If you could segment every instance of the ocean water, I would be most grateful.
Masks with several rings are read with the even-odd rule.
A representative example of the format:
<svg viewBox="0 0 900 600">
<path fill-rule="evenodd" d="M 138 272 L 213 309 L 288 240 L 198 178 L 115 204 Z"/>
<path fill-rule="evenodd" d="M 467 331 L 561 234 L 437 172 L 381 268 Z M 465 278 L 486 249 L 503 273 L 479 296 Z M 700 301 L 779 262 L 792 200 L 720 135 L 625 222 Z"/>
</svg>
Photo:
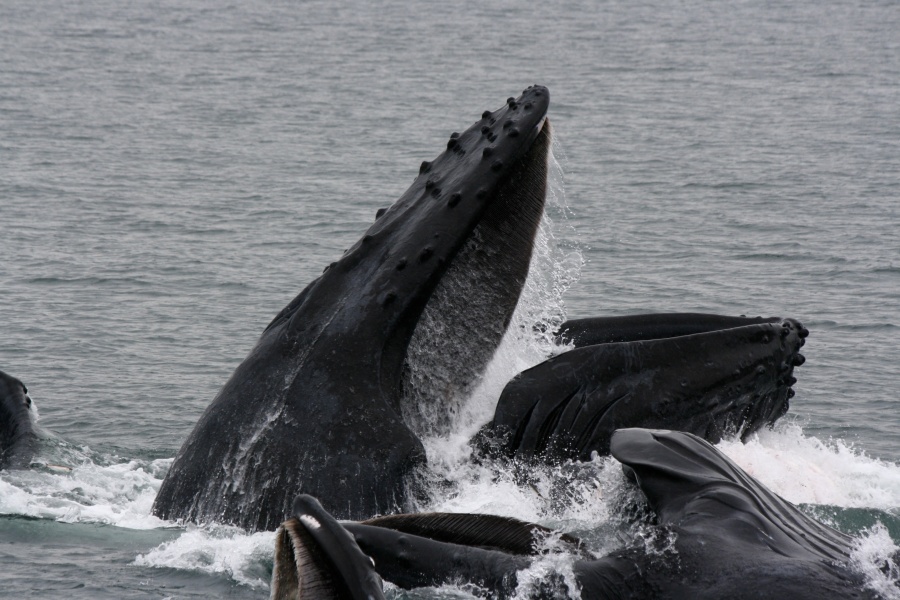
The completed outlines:
<svg viewBox="0 0 900 600">
<path fill-rule="evenodd" d="M 148 512 L 164 473 L 200 414 L 276 312 L 362 234 L 379 208 L 390 205 L 414 179 L 420 162 L 437 156 L 449 136 L 534 82 L 550 87 L 555 163 L 554 192 L 518 320 L 679 310 L 798 317 L 811 330 L 790 414 L 747 444 L 723 441 L 721 449 L 776 492 L 844 531 L 860 535 L 854 563 L 886 597 L 898 597 L 897 588 L 872 566 L 900 542 L 900 418 L 896 409 L 900 377 L 900 13 L 893 2 L 547 2 L 531 8 L 516 2 L 134 2 L 0 2 L 0 367 L 27 383 L 45 428 L 54 433 L 32 470 L 0 472 L 0 598 L 265 598 L 272 565 L 273 535 L 162 522 Z M 608 527 L 623 480 L 616 462 L 602 458 L 558 500 L 559 473 L 537 473 L 531 488 L 468 463 L 463 441 L 486 416 L 507 378 L 538 360 L 546 346 L 510 336 L 460 417 L 454 435 L 426 441 L 433 468 L 455 482 L 453 494 L 435 493 L 427 508 L 515 515 L 580 533 L 599 551 L 615 547 Z M 451 587 L 408 595 L 423 598 L 465 596 Z M 540 580 L 544 563 L 519 580 Z"/>
</svg>

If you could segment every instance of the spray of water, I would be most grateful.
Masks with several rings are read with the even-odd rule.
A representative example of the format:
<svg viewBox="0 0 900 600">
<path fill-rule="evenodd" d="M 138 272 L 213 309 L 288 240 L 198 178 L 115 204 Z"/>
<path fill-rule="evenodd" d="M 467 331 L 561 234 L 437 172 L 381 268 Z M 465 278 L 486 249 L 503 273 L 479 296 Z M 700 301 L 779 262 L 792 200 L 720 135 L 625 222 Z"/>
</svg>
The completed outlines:
<svg viewBox="0 0 900 600">
<path fill-rule="evenodd" d="M 484 373 L 488 364 L 499 364 L 494 356 L 497 346 L 513 347 L 512 356 L 527 367 L 551 353 L 550 332 L 563 319 L 562 294 L 577 276 L 570 268 L 562 268 L 563 261 L 573 259 L 578 269 L 581 261 L 580 252 L 565 256 L 555 241 L 553 224 L 547 212 L 565 215 L 559 164 L 552 156 L 548 162 L 523 163 L 522 171 L 514 175 L 523 185 L 501 187 L 461 249 L 454 257 L 423 310 L 408 346 L 401 382 L 403 392 L 400 407 L 404 421 L 418 437 L 445 436 L 457 433 L 472 420 L 471 399 L 481 385 L 503 385 L 495 373 Z M 543 331 L 543 348 L 539 347 L 537 331 Z"/>
<path fill-rule="evenodd" d="M 854 569 L 863 574 L 866 580 L 866 587 L 874 591 L 887 600 L 900 600 L 900 567 L 897 562 L 900 557 L 900 549 L 893 541 L 884 525 L 879 523 L 862 533 L 857 539 L 851 552 L 851 563 Z"/>
<path fill-rule="evenodd" d="M 840 506 L 847 508 L 871 508 L 894 511 L 900 498 L 900 470 L 897 465 L 870 457 L 840 440 L 823 441 L 815 437 L 805 437 L 799 424 L 783 418 L 773 429 L 761 430 L 745 443 L 735 439 L 722 441 L 718 447 L 744 470 L 791 503 Z"/>
<path fill-rule="evenodd" d="M 478 429 L 490 420 L 503 387 L 516 374 L 541 362 L 550 356 L 568 349 L 556 345 L 553 333 L 565 319 L 564 293 L 579 277 L 583 261 L 581 249 L 577 246 L 565 248 L 558 242 L 558 234 L 571 228 L 565 223 L 570 213 L 565 201 L 562 168 L 556 158 L 558 149 L 555 142 L 549 157 L 547 200 L 543 217 L 535 238 L 530 269 L 517 305 L 507 329 L 484 373 L 469 393 L 455 399 L 458 404 L 453 422 L 449 428 L 422 436 L 430 458 L 438 462 L 469 460 L 471 452 L 468 442 Z M 465 344 L 470 345 L 474 340 L 468 339 Z"/>
<path fill-rule="evenodd" d="M 559 553 L 550 553 L 540 557 L 527 568 L 517 572 L 517 587 L 512 598 L 517 599 L 545 598 L 556 600 L 570 599 L 575 600 L 581 600 L 581 589 L 577 582 L 573 569 L 574 557 L 570 555 Z"/>
<path fill-rule="evenodd" d="M 212 574 L 222 573 L 241 584 L 264 589 L 269 586 L 271 559 L 276 535 L 272 532 L 246 533 L 233 527 L 212 525 L 201 528 L 191 528 L 176 539 L 162 544 L 145 554 L 137 555 L 135 565 L 165 568 L 174 568 Z"/>
<path fill-rule="evenodd" d="M 603 504 L 595 501 L 599 492 L 597 466 L 537 468 L 507 463 L 499 464 L 474 458 L 470 440 L 491 418 L 502 389 L 514 375 L 567 348 L 556 346 L 553 333 L 565 319 L 564 293 L 578 278 L 583 261 L 580 248 L 563 248 L 556 237 L 565 229 L 569 212 L 566 205 L 561 167 L 554 147 L 549 164 L 547 199 L 544 215 L 536 235 L 530 268 L 520 297 L 507 329 L 483 375 L 466 395 L 457 397 L 450 427 L 425 431 L 422 438 L 429 460 L 427 499 L 418 507 L 422 510 L 487 512 L 538 521 L 575 519 L 574 514 L 583 512 L 586 505 L 602 512 Z"/>
</svg>

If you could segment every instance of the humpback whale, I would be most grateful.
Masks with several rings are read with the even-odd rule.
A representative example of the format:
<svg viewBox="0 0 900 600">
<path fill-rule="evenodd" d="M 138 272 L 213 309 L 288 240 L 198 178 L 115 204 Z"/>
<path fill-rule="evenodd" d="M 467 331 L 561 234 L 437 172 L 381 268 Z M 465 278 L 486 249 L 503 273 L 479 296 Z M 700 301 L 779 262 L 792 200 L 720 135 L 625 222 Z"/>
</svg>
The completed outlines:
<svg viewBox="0 0 900 600">
<path fill-rule="evenodd" d="M 575 344 L 576 349 L 556 356 L 514 377 L 502 391 L 492 422 L 487 426 L 491 443 L 478 442 L 483 448 L 498 450 L 510 457 L 590 460 L 591 453 L 608 454 L 611 436 L 616 429 L 631 427 L 663 427 L 694 433 L 715 444 L 726 434 L 739 434 L 743 439 L 786 414 L 794 383 L 793 368 L 806 361 L 799 352 L 809 332 L 794 319 L 769 319 L 690 314 L 660 314 L 567 321 L 560 329 L 560 337 Z"/>
<path fill-rule="evenodd" d="M 38 445 L 38 434 L 33 403 L 24 384 L 18 379 L 0 371 L 0 468 L 23 468 L 29 465 Z"/>
<path fill-rule="evenodd" d="M 551 131 L 548 119 L 549 91 L 534 85 L 461 133 L 452 133 L 442 154 L 423 163 L 413 184 L 390 208 L 381 210 L 362 238 L 297 296 L 268 325 L 254 347 L 209 405 L 178 453 L 159 490 L 152 512 L 163 519 L 224 522 L 252 530 L 274 530 L 290 512 L 292 500 L 300 493 L 320 498 L 325 510 L 340 518 L 360 519 L 405 509 L 417 494 L 417 475 L 426 463 L 422 435 L 447 433 L 460 400 L 474 387 L 508 327 L 527 276 L 536 232 L 544 210 Z M 726 431 L 750 432 L 784 414 L 806 329 L 791 319 L 747 319 L 706 315 L 647 315 L 566 322 L 557 336 L 577 348 L 520 375 L 510 383 L 483 438 L 510 455 L 531 458 L 584 458 L 594 451 L 606 452 L 614 428 L 648 425 L 690 430 L 716 441 Z"/>
<path fill-rule="evenodd" d="M 658 599 L 785 598 L 801 599 L 876 598 L 875 592 L 865 588 L 864 577 L 849 566 L 852 538 L 812 519 L 759 483 L 706 441 L 690 433 L 628 428 L 612 435 L 611 452 L 644 495 L 660 529 L 672 543 L 665 551 L 635 543 L 601 558 L 592 557 L 574 537 L 556 545 L 556 551 L 571 554 L 571 568 L 583 599 Z M 549 531 L 537 525 L 502 517 L 432 513 L 377 518 L 361 523 L 337 523 L 310 497 L 297 497 L 293 518 L 285 522 L 276 536 L 277 552 L 273 575 L 272 599 L 298 598 L 296 582 L 341 579 L 336 567 L 340 554 L 311 537 L 310 524 L 344 529 L 349 535 L 331 537 L 372 560 L 363 564 L 370 580 L 376 575 L 405 589 L 467 582 L 504 598 L 517 592 L 517 573 L 531 565 L 548 546 L 542 543 Z M 536 596 L 551 597 L 572 592 L 562 578 L 548 579 Z M 336 598 L 324 593 L 303 597 Z M 312 554 L 317 561 L 303 560 Z"/>
<path fill-rule="evenodd" d="M 359 518 L 397 510 L 410 498 L 412 473 L 426 461 L 422 443 L 404 420 L 408 354 L 418 323 L 425 317 L 474 322 L 489 351 L 447 356 L 447 372 L 460 374 L 459 386 L 485 365 L 507 327 L 528 272 L 533 240 L 543 211 L 551 133 L 546 116 L 550 92 L 534 85 L 496 111 L 487 111 L 466 132 L 451 134 L 446 150 L 433 161 L 422 163 L 413 185 L 379 217 L 360 240 L 303 291 L 270 323 L 257 343 L 207 409 L 177 455 L 152 508 L 160 518 L 226 522 L 252 530 L 275 529 L 289 512 L 293 498 L 302 491 L 319 497 L 338 516 Z M 446 278 L 472 290 L 460 299 L 460 292 L 441 285 Z"/>
</svg>

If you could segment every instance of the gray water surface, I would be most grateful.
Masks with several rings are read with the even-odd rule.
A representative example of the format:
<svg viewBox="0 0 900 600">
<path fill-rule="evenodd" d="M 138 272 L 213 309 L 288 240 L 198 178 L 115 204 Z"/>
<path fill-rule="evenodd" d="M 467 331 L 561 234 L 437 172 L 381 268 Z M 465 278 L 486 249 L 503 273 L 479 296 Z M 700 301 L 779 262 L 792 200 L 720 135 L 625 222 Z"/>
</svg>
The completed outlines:
<svg viewBox="0 0 900 600">
<path fill-rule="evenodd" d="M 795 316 L 812 331 L 791 412 L 807 435 L 838 440 L 885 461 L 899 461 L 897 394 L 900 384 L 900 15 L 894 2 L 548 2 L 530 8 L 519 2 L 139 2 L 48 2 L 0 4 L 0 368 L 25 380 L 41 411 L 41 424 L 68 443 L 109 461 L 169 459 L 272 316 L 363 233 L 379 208 L 389 205 L 455 132 L 534 82 L 548 86 L 569 214 L 555 231 L 560 244 L 580 248 L 585 261 L 580 280 L 565 295 L 569 317 L 659 311 Z M 133 559 L 183 531 L 31 519 L 14 509 L 0 520 L 0 597 L 266 597 L 266 589 L 240 584 L 226 574 L 136 566 Z"/>
</svg>

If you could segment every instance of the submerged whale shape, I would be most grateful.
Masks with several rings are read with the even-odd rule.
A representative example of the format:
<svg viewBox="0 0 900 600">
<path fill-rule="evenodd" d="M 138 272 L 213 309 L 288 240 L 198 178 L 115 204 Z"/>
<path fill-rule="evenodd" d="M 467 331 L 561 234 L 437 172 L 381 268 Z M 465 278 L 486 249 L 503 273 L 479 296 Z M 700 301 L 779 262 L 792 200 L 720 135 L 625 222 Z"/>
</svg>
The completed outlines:
<svg viewBox="0 0 900 600">
<path fill-rule="evenodd" d="M 469 582 L 503 598 L 517 592 L 517 574 L 549 549 L 572 554 L 571 565 L 582 599 L 656 599 L 789 598 L 804 600 L 878 597 L 865 586 L 864 577 L 849 566 L 853 538 L 815 521 L 756 481 L 710 444 L 689 433 L 640 429 L 618 430 L 612 437 L 611 451 L 628 475 L 640 488 L 671 546 L 662 551 L 639 544 L 597 559 L 590 556 L 576 539 L 568 538 L 564 543 L 546 544 L 552 537 L 546 528 L 512 519 L 482 515 L 429 514 L 396 516 L 359 523 L 340 523 L 349 536 L 338 538 L 373 560 L 365 570 L 406 589 Z M 286 522 L 277 537 L 279 548 L 273 574 L 272 598 L 298 598 L 280 581 L 301 578 L 341 577 L 336 570 L 337 556 L 332 549 L 310 540 L 307 530 L 311 513 L 318 523 L 330 522 L 328 516 L 315 511 L 316 502 L 308 498 L 298 498 L 292 519 Z M 534 594 L 538 597 L 554 597 L 571 592 L 561 578 L 550 578 Z M 312 552 L 321 559 L 313 567 L 301 559 Z M 316 598 L 335 598 L 324 593 Z"/>
<path fill-rule="evenodd" d="M 39 436 L 35 418 L 33 403 L 24 384 L 18 379 L 0 371 L 0 469 L 28 467 L 37 449 Z"/>
<path fill-rule="evenodd" d="M 274 320 L 207 409 L 178 454 L 159 491 L 153 510 L 160 518 L 226 522 L 252 530 L 275 529 L 289 513 L 294 496 L 302 492 L 321 497 L 328 510 L 341 517 L 362 518 L 399 509 L 409 500 L 414 471 L 426 461 L 416 428 L 441 427 L 440 418 L 430 423 L 412 422 L 421 402 L 440 401 L 419 394 L 411 352 L 430 333 L 418 331 L 421 320 L 447 332 L 440 339 L 454 339 L 453 325 L 464 320 L 482 335 L 478 350 L 435 352 L 448 376 L 447 387 L 464 388 L 483 369 L 507 327 L 528 272 L 532 246 L 545 201 L 550 129 L 546 116 L 550 93 L 535 85 L 497 111 L 488 111 L 463 134 L 452 133 L 446 150 L 432 162 L 424 162 L 412 187 L 388 210 L 381 214 L 361 239 L 303 291 Z"/>
<path fill-rule="evenodd" d="M 614 430 L 630 427 L 661 427 L 690 432 L 716 444 L 725 434 L 739 434 L 744 438 L 786 413 L 794 382 L 793 369 L 805 361 L 799 350 L 809 332 L 796 321 L 695 314 L 659 314 L 569 321 L 560 328 L 562 341 L 575 343 L 575 349 L 552 358 L 514 377 L 502 392 L 493 419 L 479 441 L 482 448 L 521 458 L 589 460 L 592 453 L 607 454 Z"/>
</svg>

